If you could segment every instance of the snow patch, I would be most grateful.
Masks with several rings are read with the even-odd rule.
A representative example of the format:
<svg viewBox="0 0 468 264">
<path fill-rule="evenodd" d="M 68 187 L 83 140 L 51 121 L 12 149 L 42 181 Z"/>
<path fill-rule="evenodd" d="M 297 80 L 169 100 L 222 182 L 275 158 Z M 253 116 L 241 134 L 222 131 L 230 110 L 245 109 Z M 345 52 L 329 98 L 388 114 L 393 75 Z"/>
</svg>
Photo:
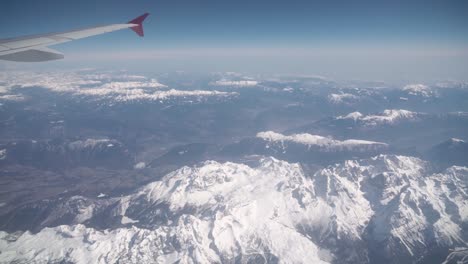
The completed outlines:
<svg viewBox="0 0 468 264">
<path fill-rule="evenodd" d="M 455 138 L 451 138 L 451 141 L 454 143 L 465 143 L 465 141 L 461 139 Z"/>
<path fill-rule="evenodd" d="M 131 224 L 140 222 L 138 220 L 134 220 L 126 216 L 123 216 L 121 220 L 121 224 Z"/>
<path fill-rule="evenodd" d="M 144 162 L 139 162 L 134 165 L 134 169 L 137 169 L 138 170 L 146 168 L 146 163 Z"/>
</svg>

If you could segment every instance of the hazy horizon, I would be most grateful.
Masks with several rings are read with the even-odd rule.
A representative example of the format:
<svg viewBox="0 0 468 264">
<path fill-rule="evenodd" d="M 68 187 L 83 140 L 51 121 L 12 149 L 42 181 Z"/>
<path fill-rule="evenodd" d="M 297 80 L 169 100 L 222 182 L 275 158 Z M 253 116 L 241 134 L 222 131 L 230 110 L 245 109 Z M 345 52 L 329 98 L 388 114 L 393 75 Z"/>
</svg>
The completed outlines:
<svg viewBox="0 0 468 264">
<path fill-rule="evenodd" d="M 7 0 L 0 11 L 0 38 L 60 31 L 100 24 L 124 23 L 132 18 L 145 12 L 151 13 L 145 24 L 145 38 L 138 38 L 129 30 L 63 44 L 53 47 L 66 54 L 65 60 L 47 63 L 33 64 L 0 62 L 0 68 L 29 69 L 53 69 L 91 67 L 168 72 L 179 70 L 204 72 L 225 71 L 238 71 L 252 73 L 288 74 L 294 73 L 323 75 L 336 79 L 356 79 L 381 80 L 390 82 L 451 80 L 468 81 L 468 4 L 464 1 L 394 1 L 390 3 L 382 1 L 356 1 L 351 4 L 319 1 L 251 1 L 226 2 L 206 1 L 194 3 L 183 1 L 135 1 L 130 4 L 125 1 L 90 1 L 68 2 L 52 0 L 43 2 Z"/>
</svg>

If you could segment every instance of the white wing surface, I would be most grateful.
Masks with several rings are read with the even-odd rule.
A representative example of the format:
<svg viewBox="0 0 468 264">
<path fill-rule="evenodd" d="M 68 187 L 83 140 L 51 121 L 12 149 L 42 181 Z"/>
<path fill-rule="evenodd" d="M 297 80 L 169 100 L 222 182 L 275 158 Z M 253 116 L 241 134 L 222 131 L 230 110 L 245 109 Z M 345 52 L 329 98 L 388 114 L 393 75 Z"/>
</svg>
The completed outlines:
<svg viewBox="0 0 468 264">
<path fill-rule="evenodd" d="M 144 36 L 142 23 L 149 14 L 146 13 L 124 24 L 116 24 L 86 28 L 65 32 L 21 37 L 17 38 L 4 39 L 0 39 L 0 59 L 5 60 L 23 62 L 37 62 L 61 59 L 65 57 L 63 54 L 47 47 L 49 46 L 67 42 L 79 39 L 106 33 L 128 28 L 132 29 L 134 31 L 140 36 Z"/>
</svg>

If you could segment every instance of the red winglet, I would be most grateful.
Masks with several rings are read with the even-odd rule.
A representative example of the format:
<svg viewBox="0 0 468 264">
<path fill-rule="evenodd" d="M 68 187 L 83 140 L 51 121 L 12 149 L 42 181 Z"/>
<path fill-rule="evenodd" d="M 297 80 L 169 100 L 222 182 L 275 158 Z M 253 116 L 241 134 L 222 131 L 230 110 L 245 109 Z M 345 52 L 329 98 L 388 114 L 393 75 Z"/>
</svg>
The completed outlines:
<svg viewBox="0 0 468 264">
<path fill-rule="evenodd" d="M 131 29 L 135 32 L 140 36 L 143 37 L 144 35 L 143 27 L 142 24 L 143 22 L 149 14 L 150 13 L 146 13 L 128 22 L 128 24 L 136 24 L 138 25 L 130 28 Z"/>
</svg>

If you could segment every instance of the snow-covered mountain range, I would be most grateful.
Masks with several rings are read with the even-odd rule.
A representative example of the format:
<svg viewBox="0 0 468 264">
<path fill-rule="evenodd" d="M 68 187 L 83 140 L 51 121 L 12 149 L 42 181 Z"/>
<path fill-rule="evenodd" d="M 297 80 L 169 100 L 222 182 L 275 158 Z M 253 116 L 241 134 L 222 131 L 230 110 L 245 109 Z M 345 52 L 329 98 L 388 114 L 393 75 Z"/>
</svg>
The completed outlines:
<svg viewBox="0 0 468 264">
<path fill-rule="evenodd" d="M 299 134 L 303 133 L 327 135 L 340 138 L 359 138 L 367 141 L 384 142 L 395 148 L 406 149 L 413 148 L 423 152 L 430 148 L 427 143 L 433 141 L 433 145 L 452 137 L 464 139 L 468 129 L 467 115 L 462 112 L 451 112 L 438 114 L 400 109 L 387 109 L 382 111 L 367 113 L 356 111 L 337 116 L 329 117 L 292 129 L 287 130 L 286 133 L 291 134 Z M 409 139 L 409 135 L 418 135 Z M 444 133 L 449 130 L 457 132 Z"/>
<path fill-rule="evenodd" d="M 57 72 L 53 73 L 41 72 L 8 72 L 8 74 L 0 74 L 0 79 L 3 84 L 0 88 L 0 94 L 4 94 L 0 99 L 7 100 L 24 100 L 21 90 L 36 88 L 41 88 L 54 93 L 71 95 L 79 99 L 84 98 L 88 100 L 101 100 L 110 101 L 114 103 L 148 101 L 167 101 L 190 98 L 192 100 L 201 100 L 207 97 L 220 98 L 227 98 L 237 94 L 236 93 L 222 92 L 214 90 L 179 90 L 172 88 L 160 83 L 155 79 L 151 79 L 144 76 L 133 75 L 129 75 L 124 72 L 117 73 L 93 74 L 86 74 L 86 72 L 75 72 Z"/>
<path fill-rule="evenodd" d="M 0 76 L 0 207 L 0 263 L 117 263 L 434 263 L 462 261 L 467 258 L 467 193 L 468 91 L 465 85 L 456 83 L 395 85 L 378 81 L 339 81 L 319 76 L 236 73 L 145 72 L 111 71 L 94 69 L 24 72 L 6 69 Z"/>
<path fill-rule="evenodd" d="M 261 263 L 268 262 L 291 263 L 315 263 L 374 262 L 405 263 L 432 260 L 444 260 L 452 248 L 465 246 L 468 241 L 468 168 L 454 166 L 438 173 L 433 172 L 429 163 L 414 157 L 390 155 L 380 155 L 369 159 L 351 160 L 309 173 L 301 165 L 270 158 L 261 158 L 254 164 L 247 165 L 238 163 L 207 161 L 198 166 L 181 168 L 165 176 L 162 180 L 153 182 L 124 197 L 90 199 L 77 197 L 67 201 L 58 201 L 51 216 L 72 218 L 75 224 L 46 228 L 37 233 L 12 233 L 0 232 L 0 258 L 4 262 L 21 261 L 25 262 L 134 263 Z M 98 228 L 96 222 L 107 222 L 107 228 Z"/>
</svg>

